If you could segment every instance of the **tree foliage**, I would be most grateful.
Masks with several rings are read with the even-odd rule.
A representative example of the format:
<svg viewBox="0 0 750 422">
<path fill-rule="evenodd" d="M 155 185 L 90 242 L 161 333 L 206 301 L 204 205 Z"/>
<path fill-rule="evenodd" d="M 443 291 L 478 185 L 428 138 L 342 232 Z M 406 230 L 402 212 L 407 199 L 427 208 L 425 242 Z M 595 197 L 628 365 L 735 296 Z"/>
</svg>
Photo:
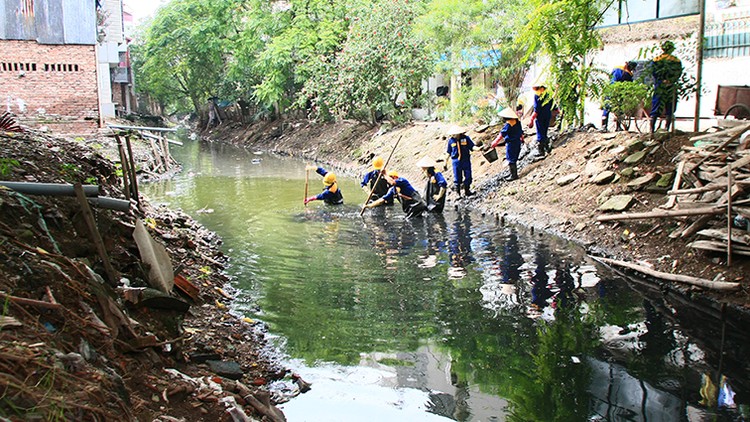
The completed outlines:
<svg viewBox="0 0 750 422">
<path fill-rule="evenodd" d="M 332 116 L 351 117 L 374 122 L 379 113 L 397 117 L 399 107 L 410 109 L 419 99 L 422 80 L 429 76 L 432 69 L 421 42 L 412 35 L 411 23 L 419 10 L 419 4 L 403 0 L 384 0 L 353 11 L 354 16 L 345 41 L 337 55 L 320 56 L 311 69 L 316 77 L 307 79 L 304 92 L 304 100 L 308 101 L 317 116 L 328 117 Z"/>
<path fill-rule="evenodd" d="M 600 21 L 609 0 L 529 0 L 534 9 L 530 20 L 524 29 L 522 37 L 530 52 L 539 50 L 549 58 L 549 84 L 554 87 L 558 102 L 566 122 L 581 126 L 583 122 L 585 100 L 587 96 L 598 97 L 599 90 L 604 86 L 605 81 L 603 73 L 593 65 L 591 53 L 602 45 L 600 37 L 593 29 Z"/>
</svg>

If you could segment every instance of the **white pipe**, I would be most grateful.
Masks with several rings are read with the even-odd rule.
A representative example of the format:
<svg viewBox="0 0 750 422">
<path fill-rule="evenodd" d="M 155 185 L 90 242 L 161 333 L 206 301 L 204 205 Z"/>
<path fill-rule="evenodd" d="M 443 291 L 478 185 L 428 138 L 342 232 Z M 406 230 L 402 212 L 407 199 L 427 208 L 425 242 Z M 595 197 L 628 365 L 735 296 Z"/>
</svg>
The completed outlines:
<svg viewBox="0 0 750 422">
<path fill-rule="evenodd" d="M 67 196 L 75 196 L 75 191 L 72 184 L 41 183 L 25 182 L 0 181 L 0 186 L 4 186 L 19 192 L 34 195 Z M 83 185 L 84 194 L 88 197 L 96 197 L 99 193 L 99 185 Z"/>
</svg>

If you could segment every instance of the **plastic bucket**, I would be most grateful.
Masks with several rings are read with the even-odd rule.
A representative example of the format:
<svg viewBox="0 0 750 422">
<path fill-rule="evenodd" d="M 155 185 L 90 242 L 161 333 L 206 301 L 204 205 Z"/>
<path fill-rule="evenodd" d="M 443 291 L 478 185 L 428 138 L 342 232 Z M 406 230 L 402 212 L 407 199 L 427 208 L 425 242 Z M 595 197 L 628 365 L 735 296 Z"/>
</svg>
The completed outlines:
<svg viewBox="0 0 750 422">
<path fill-rule="evenodd" d="M 498 155 L 496 150 L 495 148 L 491 148 L 491 149 L 483 153 L 484 158 L 490 163 L 494 162 L 498 159 Z"/>
</svg>

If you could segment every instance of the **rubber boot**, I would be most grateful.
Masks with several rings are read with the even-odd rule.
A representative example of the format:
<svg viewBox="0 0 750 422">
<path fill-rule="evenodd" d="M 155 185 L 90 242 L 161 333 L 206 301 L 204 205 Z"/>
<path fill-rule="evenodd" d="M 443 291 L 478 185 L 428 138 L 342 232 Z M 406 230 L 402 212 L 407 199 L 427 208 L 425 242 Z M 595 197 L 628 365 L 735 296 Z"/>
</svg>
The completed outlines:
<svg viewBox="0 0 750 422">
<path fill-rule="evenodd" d="M 609 130 L 607 129 L 608 123 L 608 116 L 604 116 L 602 117 L 601 132 L 606 132 Z"/>
<path fill-rule="evenodd" d="M 468 197 L 474 195 L 474 192 L 471 191 L 469 185 L 465 185 L 464 188 L 465 196 Z"/>
<path fill-rule="evenodd" d="M 545 145 L 541 142 L 537 142 L 537 156 L 533 158 L 536 160 L 540 160 L 545 158 L 545 153 L 546 153 L 545 149 Z"/>
<path fill-rule="evenodd" d="M 516 180 L 518 179 L 517 168 L 517 164 L 515 163 L 509 163 L 509 168 L 510 174 L 504 179 L 507 181 L 511 181 Z"/>
<path fill-rule="evenodd" d="M 650 128 L 650 132 L 653 134 L 655 131 L 656 123 L 658 118 L 656 115 L 655 117 L 651 117 Z"/>
<path fill-rule="evenodd" d="M 454 185 L 453 189 L 456 193 L 459 199 L 460 197 L 461 199 L 461 194 L 460 185 Z"/>
</svg>

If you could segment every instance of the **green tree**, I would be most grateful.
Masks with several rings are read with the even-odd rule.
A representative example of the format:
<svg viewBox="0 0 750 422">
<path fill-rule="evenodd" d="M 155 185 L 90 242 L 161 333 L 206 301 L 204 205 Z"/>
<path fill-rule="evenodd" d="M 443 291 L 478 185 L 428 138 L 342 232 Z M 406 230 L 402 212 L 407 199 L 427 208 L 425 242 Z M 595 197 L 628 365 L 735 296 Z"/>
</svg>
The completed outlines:
<svg viewBox="0 0 750 422">
<path fill-rule="evenodd" d="M 577 126 L 583 124 L 585 100 L 587 96 L 598 97 L 599 90 L 605 85 L 604 72 L 594 67 L 591 52 L 601 46 L 600 36 L 594 30 L 611 0 L 528 0 L 533 9 L 531 18 L 522 32 L 522 40 L 529 48 L 529 52 L 540 51 L 549 58 L 549 82 L 553 87 L 565 122 Z"/>
<path fill-rule="evenodd" d="M 255 72 L 261 76 L 260 83 L 254 86 L 254 97 L 259 104 L 274 108 L 276 112 L 282 112 L 295 101 L 300 89 L 308 80 L 320 77 L 316 72 L 321 57 L 331 57 L 339 50 L 348 30 L 349 22 L 347 15 L 351 4 L 340 0 L 292 1 L 289 9 L 270 14 L 266 25 L 271 31 L 263 33 L 268 40 L 259 55 L 254 67 Z"/>
<path fill-rule="evenodd" d="M 192 104 L 192 109 L 198 114 L 208 97 L 215 95 L 223 79 L 226 55 L 231 45 L 231 30 L 236 27 L 240 2 L 236 0 L 174 0 L 158 10 L 154 19 L 145 31 L 145 38 L 142 44 L 136 45 L 133 50 L 134 68 L 138 75 L 140 91 L 146 93 L 175 110 L 186 111 Z"/>
<path fill-rule="evenodd" d="M 449 71 L 453 75 L 452 84 L 456 89 L 452 94 L 452 98 L 459 98 L 458 92 L 461 88 L 460 74 L 466 66 L 466 55 L 487 54 L 490 58 L 483 63 L 498 81 L 503 90 L 508 103 L 514 103 L 519 95 L 521 85 L 530 66 L 530 56 L 525 47 L 517 43 L 517 35 L 526 21 L 526 17 L 531 9 L 528 2 L 523 0 L 504 1 L 494 0 L 483 1 L 479 0 L 462 1 L 456 0 L 432 0 L 427 7 L 427 12 L 420 17 L 416 25 L 418 33 L 426 40 L 429 50 L 438 57 L 444 57 L 446 60 L 438 60 L 437 71 Z M 453 102 L 453 108 L 463 108 L 459 103 Z"/>
<path fill-rule="evenodd" d="M 419 99 L 422 80 L 428 76 L 432 67 L 421 42 L 414 37 L 412 31 L 412 22 L 421 9 L 419 4 L 405 0 L 383 0 L 355 9 L 347 37 L 341 49 L 336 55 L 320 56 L 311 69 L 314 78 L 309 78 L 304 88 L 305 100 L 309 102 L 317 116 L 327 118 L 336 116 L 349 117 L 374 123 L 379 112 L 396 118 L 398 106 L 408 111 Z M 401 99 L 402 103 L 396 104 Z"/>
</svg>

